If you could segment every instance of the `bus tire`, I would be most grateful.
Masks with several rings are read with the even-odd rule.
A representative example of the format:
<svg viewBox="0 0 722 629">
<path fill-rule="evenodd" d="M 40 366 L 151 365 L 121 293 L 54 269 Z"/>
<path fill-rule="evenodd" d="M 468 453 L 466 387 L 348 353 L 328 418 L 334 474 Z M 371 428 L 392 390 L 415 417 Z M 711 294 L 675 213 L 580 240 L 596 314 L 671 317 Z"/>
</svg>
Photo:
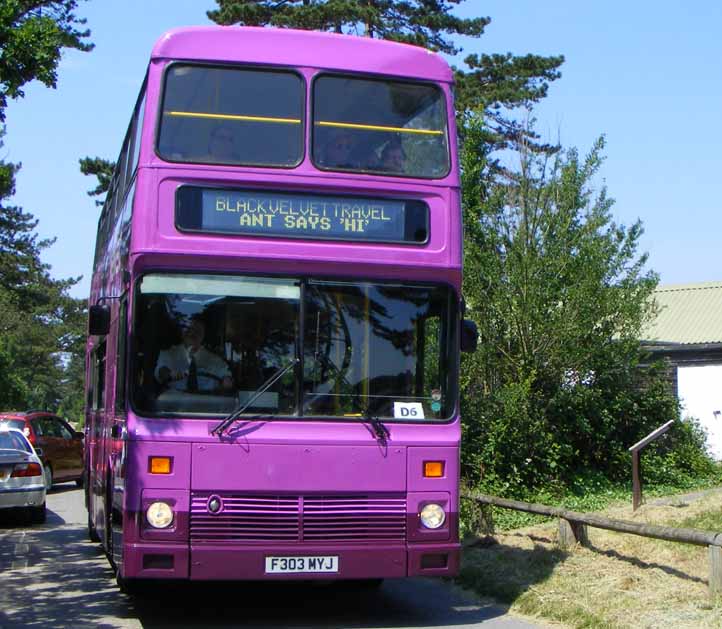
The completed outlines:
<svg viewBox="0 0 722 629">
<path fill-rule="evenodd" d="M 137 597 L 143 595 L 145 592 L 145 583 L 142 579 L 125 578 L 116 574 L 116 582 L 120 592 L 126 595 Z"/>
<path fill-rule="evenodd" d="M 108 478 L 106 483 L 105 514 L 105 553 L 114 572 L 118 572 L 113 557 L 113 547 L 112 524 L 112 496 L 110 486 L 110 478 Z"/>
<path fill-rule="evenodd" d="M 88 537 L 91 542 L 96 543 L 101 541 L 96 529 L 92 522 L 91 514 L 88 511 L 87 523 L 87 527 Z"/>
</svg>

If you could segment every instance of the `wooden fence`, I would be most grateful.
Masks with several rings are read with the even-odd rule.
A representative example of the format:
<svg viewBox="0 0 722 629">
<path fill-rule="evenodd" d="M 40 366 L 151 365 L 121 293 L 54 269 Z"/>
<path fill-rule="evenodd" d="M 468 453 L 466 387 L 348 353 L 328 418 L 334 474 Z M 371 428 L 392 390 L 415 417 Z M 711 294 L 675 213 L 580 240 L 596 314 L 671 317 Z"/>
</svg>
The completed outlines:
<svg viewBox="0 0 722 629">
<path fill-rule="evenodd" d="M 722 534 L 694 529 L 670 527 L 612 519 L 596 515 L 580 513 L 556 507 L 501 498 L 494 496 L 471 492 L 462 494 L 462 497 L 484 505 L 490 505 L 552 517 L 559 518 L 559 545 L 564 549 L 570 549 L 578 543 L 585 545 L 588 541 L 587 526 L 651 538 L 709 547 L 709 586 L 711 594 L 722 593 Z"/>
</svg>

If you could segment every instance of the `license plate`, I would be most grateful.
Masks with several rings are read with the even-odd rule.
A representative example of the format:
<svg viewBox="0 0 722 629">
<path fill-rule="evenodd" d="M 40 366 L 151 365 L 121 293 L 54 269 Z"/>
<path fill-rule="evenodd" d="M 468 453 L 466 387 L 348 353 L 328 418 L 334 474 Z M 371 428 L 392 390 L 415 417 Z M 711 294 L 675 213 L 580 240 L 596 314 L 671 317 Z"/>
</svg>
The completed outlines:
<svg viewBox="0 0 722 629">
<path fill-rule="evenodd" d="M 291 557 L 275 556 L 269 556 L 265 558 L 265 571 L 267 574 L 290 573 L 338 573 L 338 556 L 295 556 Z"/>
</svg>

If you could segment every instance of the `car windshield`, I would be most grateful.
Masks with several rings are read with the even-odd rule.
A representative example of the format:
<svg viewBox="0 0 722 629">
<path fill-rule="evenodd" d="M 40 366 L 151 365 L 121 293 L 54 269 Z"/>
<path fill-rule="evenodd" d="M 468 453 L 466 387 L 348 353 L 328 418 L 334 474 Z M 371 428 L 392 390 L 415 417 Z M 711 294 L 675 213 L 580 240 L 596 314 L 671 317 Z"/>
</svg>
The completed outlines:
<svg viewBox="0 0 722 629">
<path fill-rule="evenodd" d="M 134 403 L 137 411 L 157 415 L 224 415 L 246 402 L 270 376 L 290 363 L 296 364 L 245 410 L 249 414 L 265 413 L 288 416 L 349 417 L 370 413 L 382 418 L 401 421 L 447 420 L 455 407 L 455 385 L 451 380 L 453 302 L 449 287 L 260 278 L 218 275 L 150 274 L 140 280 L 134 323 Z"/>
<path fill-rule="evenodd" d="M 30 447 L 27 441 L 20 433 L 8 431 L 0 431 L 0 450 L 17 450 L 27 452 L 31 452 Z"/>
</svg>

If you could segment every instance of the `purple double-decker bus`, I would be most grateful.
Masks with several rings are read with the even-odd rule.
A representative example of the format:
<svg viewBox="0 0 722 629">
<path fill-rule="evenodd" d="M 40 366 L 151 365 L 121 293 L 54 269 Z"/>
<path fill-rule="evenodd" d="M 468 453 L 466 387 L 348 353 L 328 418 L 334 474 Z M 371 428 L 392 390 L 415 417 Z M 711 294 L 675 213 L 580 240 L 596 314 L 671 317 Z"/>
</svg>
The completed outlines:
<svg viewBox="0 0 722 629">
<path fill-rule="evenodd" d="M 460 430 L 458 384 L 459 351 L 476 343 L 461 315 L 462 236 L 451 70 L 439 56 L 414 46 L 335 34 L 240 27 L 195 27 L 166 32 L 156 43 L 99 222 L 90 302 L 86 426 L 86 490 L 89 536 L 102 544 L 124 589 L 151 579 L 229 580 L 348 579 L 376 582 L 390 577 L 455 575 L 459 564 L 458 505 Z"/>
</svg>

